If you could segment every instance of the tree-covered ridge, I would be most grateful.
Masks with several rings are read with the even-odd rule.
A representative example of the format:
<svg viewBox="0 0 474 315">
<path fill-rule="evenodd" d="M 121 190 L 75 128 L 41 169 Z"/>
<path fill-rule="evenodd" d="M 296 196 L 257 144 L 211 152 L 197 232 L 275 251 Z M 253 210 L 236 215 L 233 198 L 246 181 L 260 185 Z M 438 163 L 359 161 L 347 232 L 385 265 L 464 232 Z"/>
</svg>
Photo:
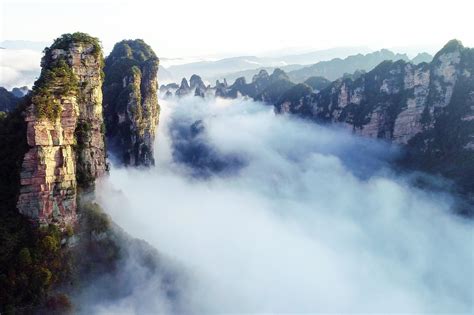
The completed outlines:
<svg viewBox="0 0 474 315">
<path fill-rule="evenodd" d="M 152 48 L 141 39 L 135 40 L 124 40 L 116 44 L 110 55 L 106 58 L 104 70 L 105 76 L 103 87 L 104 118 L 106 122 L 106 136 L 108 141 L 109 149 L 120 157 L 121 162 L 125 164 L 153 164 L 153 146 L 151 142 L 154 138 L 155 127 L 158 122 L 159 108 L 157 94 L 157 75 L 159 60 Z"/>
<path fill-rule="evenodd" d="M 323 77 L 313 76 L 304 81 L 305 84 L 309 86 L 314 90 L 322 90 L 329 86 L 331 83 L 332 82 Z"/>
<path fill-rule="evenodd" d="M 321 76 L 330 80 L 335 80 L 343 76 L 348 73 L 353 73 L 360 70 L 367 71 L 371 70 L 380 63 L 386 60 L 396 61 L 399 60 L 409 61 L 407 54 L 398 54 L 386 49 L 382 49 L 382 50 L 364 55 L 360 54 L 349 56 L 343 59 L 337 58 L 331 60 L 318 62 L 319 63 L 288 72 L 290 79 L 295 82 L 303 82 L 308 78 L 314 76 Z"/>
<path fill-rule="evenodd" d="M 91 36 L 85 33 L 79 32 L 64 34 L 60 37 L 56 39 L 50 47 L 45 49 L 45 53 L 51 50 L 56 49 L 61 49 L 65 50 L 70 48 L 71 44 L 77 44 L 92 45 L 93 49 L 92 53 L 97 59 L 102 52 L 101 45 L 99 39 Z"/>
<path fill-rule="evenodd" d="M 60 49 L 65 51 L 71 49 L 76 45 L 92 46 L 91 54 L 97 59 L 101 66 L 103 62 L 102 51 L 100 41 L 96 38 L 84 33 L 77 32 L 70 34 L 64 34 L 55 40 L 51 46 L 44 49 L 44 56 L 41 63 L 42 67 L 40 76 L 33 86 L 32 101 L 35 106 L 35 111 L 38 117 L 53 120 L 59 117 L 62 109 L 60 102 L 61 97 L 66 96 L 78 96 L 79 92 L 78 79 L 73 70 L 65 54 L 54 54 L 54 50 Z"/>
<path fill-rule="evenodd" d="M 115 45 L 111 53 L 107 58 L 112 61 L 116 58 L 126 58 L 134 60 L 141 62 L 145 61 L 149 59 L 158 59 L 158 58 L 152 48 L 141 39 L 134 40 L 124 40 L 116 44 Z"/>
<path fill-rule="evenodd" d="M 404 165 L 436 174 L 440 174 L 455 181 L 463 194 L 474 200 L 474 49 L 464 47 L 459 40 L 451 40 L 440 50 L 429 64 L 424 62 L 417 65 L 403 60 L 382 62 L 372 70 L 354 78 L 348 77 L 334 81 L 327 87 L 318 92 L 297 93 L 305 90 L 301 87 L 288 90 L 285 97 L 275 104 L 277 111 L 291 113 L 317 121 L 330 123 L 339 122 L 352 127 L 356 133 L 406 144 L 407 156 L 401 161 Z"/>
<path fill-rule="evenodd" d="M 78 80 L 71 67 L 65 60 L 64 58 L 59 58 L 59 59 L 45 63 L 45 67 L 42 69 L 40 77 L 34 84 L 32 95 L 32 101 L 35 106 L 35 112 L 38 118 L 46 118 L 50 120 L 54 120 L 59 117 L 62 110 L 62 106 L 60 102 L 61 97 L 68 96 L 73 96 L 77 95 L 78 89 Z"/>
<path fill-rule="evenodd" d="M 105 78 L 104 86 L 108 86 L 114 83 L 121 83 L 123 76 L 133 74 L 134 71 L 141 71 L 141 66 L 146 63 L 153 66 L 158 71 L 159 60 L 152 48 L 141 39 L 135 40 L 124 40 L 114 45 L 114 48 L 106 60 L 104 70 L 108 74 Z"/>
</svg>

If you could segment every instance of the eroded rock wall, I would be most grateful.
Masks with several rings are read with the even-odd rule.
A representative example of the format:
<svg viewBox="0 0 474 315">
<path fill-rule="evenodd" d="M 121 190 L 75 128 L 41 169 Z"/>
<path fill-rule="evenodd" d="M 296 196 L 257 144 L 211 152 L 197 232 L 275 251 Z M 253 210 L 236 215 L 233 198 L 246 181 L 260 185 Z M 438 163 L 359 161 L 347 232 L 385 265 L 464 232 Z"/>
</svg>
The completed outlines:
<svg viewBox="0 0 474 315">
<path fill-rule="evenodd" d="M 104 112 L 107 128 L 106 133 L 108 146 L 113 155 L 117 157 L 116 163 L 133 166 L 154 166 L 154 143 L 155 133 L 158 122 L 160 109 L 157 97 L 157 74 L 159 61 L 155 54 L 149 46 L 141 40 L 126 40 L 116 44 L 113 50 L 106 60 L 105 73 L 105 80 L 103 88 L 104 94 Z"/>
<path fill-rule="evenodd" d="M 33 90 L 32 103 L 25 109 L 25 119 L 27 123 L 27 141 L 30 148 L 24 157 L 22 164 L 20 193 L 17 204 L 18 211 L 40 224 L 55 223 L 59 225 L 72 224 L 76 221 L 77 195 L 79 189 L 87 190 L 94 186 L 95 179 L 103 175 L 107 169 L 103 131 L 101 77 L 102 65 L 102 54 L 97 40 L 80 33 L 62 35 L 50 48 L 45 50 L 45 55 L 42 60 L 42 73 Z"/>
</svg>

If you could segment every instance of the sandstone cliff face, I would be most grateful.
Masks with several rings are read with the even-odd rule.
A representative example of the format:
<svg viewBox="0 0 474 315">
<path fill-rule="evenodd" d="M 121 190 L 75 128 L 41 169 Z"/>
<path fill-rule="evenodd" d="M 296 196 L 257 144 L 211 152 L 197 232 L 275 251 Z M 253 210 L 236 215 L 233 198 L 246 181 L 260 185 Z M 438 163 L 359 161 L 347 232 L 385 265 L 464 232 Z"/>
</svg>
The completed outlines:
<svg viewBox="0 0 474 315">
<path fill-rule="evenodd" d="M 471 72 L 467 63 L 471 50 L 464 48 L 458 41 L 451 41 L 434 58 L 430 64 L 423 63 L 416 65 L 401 60 L 396 62 L 387 61 L 382 63 L 373 70 L 363 75 L 356 80 L 346 79 L 335 81 L 327 88 L 318 93 L 312 93 L 295 101 L 289 100 L 282 100 L 276 105 L 277 111 L 293 113 L 323 121 L 345 124 L 359 135 L 382 138 L 398 143 L 407 144 L 414 136 L 433 125 L 436 119 L 451 102 L 457 83 L 471 77 Z M 467 109 L 466 118 L 472 110 L 467 102 L 461 105 Z M 469 91 L 473 91 L 474 87 L 466 86 Z"/>
<path fill-rule="evenodd" d="M 76 220 L 77 188 L 86 189 L 93 187 L 95 179 L 106 172 L 106 160 L 103 135 L 101 131 L 102 121 L 102 102 L 101 83 L 102 55 L 97 40 L 81 33 L 63 35 L 46 51 L 42 61 L 42 71 L 40 79 L 35 83 L 31 105 L 26 108 L 25 117 L 27 124 L 27 141 L 30 148 L 24 157 L 22 165 L 20 193 L 17 204 L 18 211 L 39 223 L 69 224 Z"/>
<path fill-rule="evenodd" d="M 289 98 L 280 100 L 276 105 L 277 112 L 292 113 L 319 121 L 345 125 L 355 133 L 365 136 L 383 139 L 405 145 L 407 156 L 402 162 L 410 166 L 436 174 L 440 173 L 456 181 L 468 195 L 474 193 L 474 49 L 465 48 L 459 41 L 453 40 L 437 53 L 431 62 L 415 65 L 401 60 L 396 62 L 387 61 L 382 63 L 373 70 L 361 76 L 356 80 L 344 79 L 333 82 L 330 86 L 317 93 L 310 93 L 295 100 Z"/>
<path fill-rule="evenodd" d="M 154 158 L 153 147 L 156 127 L 159 119 L 159 106 L 157 96 L 157 74 L 159 61 L 155 54 L 149 46 L 141 40 L 127 40 L 116 44 L 112 52 L 106 59 L 105 74 L 105 80 L 103 88 L 104 96 L 104 115 L 107 127 L 106 133 L 108 146 L 112 153 L 116 155 L 120 164 L 136 166 L 154 166 Z"/>
</svg>

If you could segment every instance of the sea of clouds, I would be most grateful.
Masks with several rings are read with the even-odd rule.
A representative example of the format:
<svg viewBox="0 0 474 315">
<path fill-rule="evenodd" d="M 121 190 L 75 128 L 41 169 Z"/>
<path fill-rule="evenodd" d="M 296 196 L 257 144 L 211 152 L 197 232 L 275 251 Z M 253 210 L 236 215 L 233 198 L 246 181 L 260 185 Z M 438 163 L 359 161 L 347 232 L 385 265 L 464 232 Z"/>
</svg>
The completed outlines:
<svg viewBox="0 0 474 315">
<path fill-rule="evenodd" d="M 128 293 L 116 300 L 90 302 L 86 312 L 102 314 L 128 314 L 167 313 L 179 310 L 186 313 L 339 312 L 349 313 L 390 312 L 402 313 L 473 312 L 474 286 L 473 222 L 451 213 L 453 198 L 445 193 L 425 191 L 415 186 L 409 176 L 400 175 L 391 169 L 390 164 L 399 154 L 399 150 L 384 143 L 356 137 L 346 131 L 333 129 L 287 116 L 275 115 L 271 107 L 245 99 L 229 100 L 193 97 L 159 101 L 162 109 L 155 151 L 156 167 L 148 170 L 113 168 L 110 177 L 99 185 L 97 196 L 99 202 L 117 224 L 134 237 L 145 240 L 159 251 L 162 256 L 177 264 L 183 275 L 174 282 L 179 291 L 179 298 L 166 296 L 159 284 L 161 276 L 146 274 L 131 258 L 125 263 L 124 272 L 127 276 Z"/>
<path fill-rule="evenodd" d="M 40 64 L 42 53 L 39 51 L 23 49 L 0 49 L 0 86 L 10 90 L 15 87 L 27 86 L 31 88 L 35 80 L 39 77 L 40 69 Z"/>
</svg>

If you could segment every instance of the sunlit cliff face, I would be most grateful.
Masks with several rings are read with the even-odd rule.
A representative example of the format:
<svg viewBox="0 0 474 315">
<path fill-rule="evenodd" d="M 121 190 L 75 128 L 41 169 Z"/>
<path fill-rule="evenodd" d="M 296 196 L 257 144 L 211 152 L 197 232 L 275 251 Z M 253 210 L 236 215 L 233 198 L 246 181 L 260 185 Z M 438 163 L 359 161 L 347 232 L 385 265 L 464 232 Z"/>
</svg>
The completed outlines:
<svg viewBox="0 0 474 315">
<path fill-rule="evenodd" d="M 179 309 L 188 312 L 403 312 L 469 312 L 473 310 L 473 280 L 472 223 L 449 213 L 453 200 L 449 195 L 424 191 L 413 186 L 409 178 L 395 175 L 388 163 L 397 156 L 398 150 L 386 144 L 355 137 L 346 132 L 283 116 L 275 116 L 271 107 L 243 99 L 229 100 L 186 97 L 181 99 L 161 100 L 162 112 L 156 147 L 156 168 L 149 170 L 113 169 L 110 178 L 101 184 L 97 193 L 100 202 L 115 221 L 133 236 L 147 241 L 167 257 L 183 266 L 187 281 L 182 287 L 179 302 L 163 295 L 154 284 L 156 277 L 142 276 L 134 282 L 135 288 L 124 298 L 113 303 L 90 302 L 92 310 L 99 313 L 118 311 L 125 313 L 168 312 L 173 303 L 180 303 Z M 127 275 L 142 274 L 128 265 Z"/>
</svg>

